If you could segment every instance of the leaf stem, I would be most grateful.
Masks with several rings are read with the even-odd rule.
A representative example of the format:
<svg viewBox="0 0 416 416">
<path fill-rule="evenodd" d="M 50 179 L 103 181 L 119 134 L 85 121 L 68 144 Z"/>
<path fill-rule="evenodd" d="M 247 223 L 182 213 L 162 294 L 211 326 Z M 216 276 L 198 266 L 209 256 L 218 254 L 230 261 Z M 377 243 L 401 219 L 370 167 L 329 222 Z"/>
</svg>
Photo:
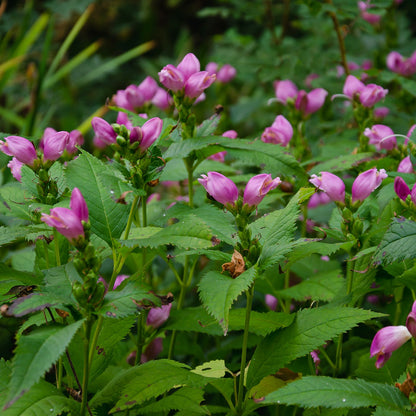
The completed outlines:
<svg viewBox="0 0 416 416">
<path fill-rule="evenodd" d="M 86 320 L 84 324 L 84 365 L 82 387 L 82 400 L 81 405 L 80 416 L 84 416 L 88 405 L 88 386 L 90 366 L 89 364 L 90 344 L 91 332 L 93 320 L 90 314 Z"/>
<path fill-rule="evenodd" d="M 137 333 L 136 352 L 135 365 L 136 365 L 140 364 L 142 352 L 143 351 L 144 339 L 145 314 L 144 310 L 142 310 L 139 315 L 137 319 Z"/>
<path fill-rule="evenodd" d="M 238 415 L 242 415 L 243 411 L 244 384 L 245 378 L 245 373 L 247 354 L 247 349 L 249 330 L 250 318 L 253 299 L 254 293 L 254 283 L 246 292 L 246 296 L 247 300 L 246 306 L 245 325 L 244 329 L 242 350 L 241 359 L 240 371 L 238 393 L 238 400 L 236 408 Z"/>
</svg>

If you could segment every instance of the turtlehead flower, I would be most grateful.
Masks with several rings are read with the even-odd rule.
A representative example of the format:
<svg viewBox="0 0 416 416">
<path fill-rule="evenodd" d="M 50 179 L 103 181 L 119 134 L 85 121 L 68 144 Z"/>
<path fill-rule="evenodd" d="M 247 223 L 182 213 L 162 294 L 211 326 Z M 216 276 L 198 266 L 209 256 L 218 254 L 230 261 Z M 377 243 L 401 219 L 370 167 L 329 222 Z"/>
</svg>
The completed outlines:
<svg viewBox="0 0 416 416">
<path fill-rule="evenodd" d="M 371 107 L 386 97 L 388 90 L 381 87 L 375 84 L 366 85 L 354 76 L 352 75 L 348 75 L 344 84 L 343 91 L 344 95 L 345 95 L 352 100 L 356 99 L 365 107 Z"/>
<path fill-rule="evenodd" d="M 173 103 L 173 99 L 172 98 L 168 92 L 162 88 L 158 87 L 158 88 L 155 94 L 152 99 L 151 103 L 162 110 L 166 110 L 170 107 L 171 107 Z"/>
<path fill-rule="evenodd" d="M 216 75 L 216 79 L 220 82 L 223 83 L 227 83 L 234 79 L 237 73 L 236 69 L 232 66 L 230 64 L 226 64 L 220 68 Z"/>
<path fill-rule="evenodd" d="M 294 99 L 297 97 L 298 93 L 298 89 L 296 85 L 290 80 L 278 80 L 273 83 L 277 100 L 284 104 L 287 104 L 288 99 Z"/>
<path fill-rule="evenodd" d="M 265 297 L 265 302 L 267 306 L 270 310 L 275 311 L 277 308 L 278 303 L 278 299 L 272 295 L 270 294 L 266 294 Z"/>
<path fill-rule="evenodd" d="M 252 206 L 257 206 L 263 199 L 266 194 L 270 191 L 276 188 L 282 182 L 278 176 L 273 180 L 270 174 L 260 174 L 251 178 L 248 182 L 244 190 L 243 203 Z"/>
<path fill-rule="evenodd" d="M 391 128 L 387 126 L 379 124 L 376 124 L 371 127 L 364 130 L 364 135 L 369 138 L 369 144 L 373 144 L 377 150 L 385 149 L 390 150 L 394 149 L 397 145 L 397 143 L 395 135 Z"/>
<path fill-rule="evenodd" d="M 315 192 L 311 197 L 308 202 L 308 208 L 310 209 L 323 205 L 330 203 L 332 201 L 331 199 L 326 192 Z"/>
<path fill-rule="evenodd" d="M 413 75 L 416 71 L 416 52 L 413 53 L 411 57 L 405 58 L 399 53 L 395 51 L 391 51 L 388 56 L 386 60 L 387 68 L 394 72 L 407 77 Z"/>
<path fill-rule="evenodd" d="M 9 136 L 5 138 L 5 142 L 0 140 L 0 150 L 4 153 L 9 156 L 13 156 L 20 162 L 29 166 L 33 166 L 35 159 L 37 159 L 37 156 L 35 148 L 32 142 L 25 138 L 18 136 Z"/>
<path fill-rule="evenodd" d="M 284 147 L 289 143 L 293 136 L 293 128 L 289 121 L 283 116 L 279 114 L 275 119 L 272 125 L 266 128 L 262 134 L 261 140 L 266 143 L 270 143 L 279 144 Z"/>
<path fill-rule="evenodd" d="M 61 157 L 68 146 L 70 138 L 70 134 L 65 131 L 60 131 L 53 134 L 49 134 L 43 137 L 42 141 L 40 142 L 39 146 L 43 152 L 43 159 L 46 160 L 55 161 Z"/>
<path fill-rule="evenodd" d="M 163 325 L 163 324 L 169 317 L 172 305 L 172 303 L 170 303 L 157 308 L 151 308 L 148 314 L 146 322 L 146 325 L 151 326 L 156 329 Z"/>
<path fill-rule="evenodd" d="M 328 93 L 325 89 L 321 88 L 317 88 L 307 93 L 303 90 L 299 91 L 298 95 L 297 95 L 295 103 L 295 107 L 300 111 L 306 115 L 312 114 L 320 109 L 323 105 L 325 101 L 326 97 Z"/>
<path fill-rule="evenodd" d="M 163 120 L 157 117 L 153 117 L 155 118 L 150 119 L 143 124 L 141 128 L 142 137 L 140 141 L 140 150 L 143 151 L 147 150 L 153 143 L 157 140 L 161 133 L 163 125 Z"/>
<path fill-rule="evenodd" d="M 50 215 L 42 213 L 41 221 L 54 228 L 61 234 L 65 236 L 71 243 L 76 243 L 77 240 L 85 236 L 84 231 L 83 222 L 88 222 L 88 208 L 82 195 L 78 188 L 74 188 L 71 195 L 70 208 L 59 207 L 51 209 Z"/>
<path fill-rule="evenodd" d="M 385 363 L 391 356 L 393 351 L 394 351 L 403 345 L 407 341 L 412 338 L 412 334 L 411 334 L 406 326 L 388 326 L 383 328 L 377 332 L 372 342 L 370 350 L 370 357 L 377 356 L 376 364 L 375 364 L 377 368 L 381 368 Z"/>
<path fill-rule="evenodd" d="M 176 67 L 170 64 L 164 67 L 159 73 L 159 80 L 166 88 L 174 92 L 184 91 L 185 96 L 194 99 L 198 98 L 203 92 L 207 88 L 216 80 L 216 74 L 211 74 L 206 71 L 200 71 L 200 65 L 199 61 L 195 55 L 189 52 Z"/>
<path fill-rule="evenodd" d="M 362 173 L 357 177 L 353 183 L 352 188 L 352 202 L 363 201 L 376 189 L 380 186 L 381 182 L 388 176 L 383 168 L 378 171 L 375 167 Z"/>
<path fill-rule="evenodd" d="M 113 291 L 114 290 L 121 285 L 121 283 L 129 277 L 128 275 L 118 275 L 115 280 L 113 287 Z"/>
<path fill-rule="evenodd" d="M 217 201 L 224 205 L 229 204 L 233 206 L 237 200 L 239 195 L 238 189 L 234 182 L 228 178 L 221 174 L 217 172 L 208 172 L 208 175 L 202 175 L 202 178 L 199 178 L 198 181 L 205 189 L 209 195 L 210 195 Z"/>
<path fill-rule="evenodd" d="M 21 175 L 22 166 L 25 164 L 21 162 L 15 157 L 14 156 L 10 162 L 9 162 L 7 166 L 9 167 L 14 178 L 20 182 L 21 182 L 22 173 Z"/>
<path fill-rule="evenodd" d="M 363 19 L 369 23 L 374 26 L 379 24 L 381 19 L 381 15 L 379 15 L 372 13 L 371 13 L 366 10 L 369 10 L 372 6 L 369 1 L 363 2 L 365 1 L 359 1 L 358 3 L 358 7 L 360 11 L 360 14 Z"/>
<path fill-rule="evenodd" d="M 107 121 L 103 119 L 98 117 L 94 117 L 91 122 L 97 141 L 101 143 L 105 146 L 110 145 L 116 142 L 117 135 L 112 127 Z"/>
<path fill-rule="evenodd" d="M 345 185 L 343 181 L 337 176 L 329 172 L 320 172 L 319 176 L 314 173 L 309 181 L 311 183 L 320 190 L 325 192 L 332 201 L 336 202 L 345 203 Z"/>
<path fill-rule="evenodd" d="M 414 173 L 414 170 L 413 165 L 411 161 L 410 156 L 407 156 L 399 163 L 397 171 L 403 173 Z"/>
<path fill-rule="evenodd" d="M 412 191 L 401 177 L 396 177 L 394 183 L 394 189 L 399 198 L 405 201 L 410 194 L 411 198 L 411 199 L 414 205 L 416 205 L 416 184 L 413 186 Z"/>
</svg>

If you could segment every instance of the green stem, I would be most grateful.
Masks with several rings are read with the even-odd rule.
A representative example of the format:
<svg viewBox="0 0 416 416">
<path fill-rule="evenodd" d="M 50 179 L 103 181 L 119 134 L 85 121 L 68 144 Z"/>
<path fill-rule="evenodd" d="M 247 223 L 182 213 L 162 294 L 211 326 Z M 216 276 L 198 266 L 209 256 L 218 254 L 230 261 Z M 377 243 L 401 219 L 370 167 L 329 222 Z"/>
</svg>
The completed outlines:
<svg viewBox="0 0 416 416">
<path fill-rule="evenodd" d="M 88 316 L 84 324 L 84 367 L 82 385 L 82 400 L 81 405 L 80 416 L 85 416 L 88 405 L 88 386 L 90 365 L 89 364 L 90 343 L 92 324 L 93 324 L 92 317 Z"/>
<path fill-rule="evenodd" d="M 141 357 L 143 349 L 144 341 L 144 337 L 145 317 L 145 313 L 143 309 L 137 319 L 137 335 L 136 350 L 135 365 L 141 364 L 140 363 Z"/>
<path fill-rule="evenodd" d="M 338 374 L 341 369 L 342 365 L 342 353 L 343 339 L 343 335 L 342 333 L 339 335 L 337 348 L 336 353 L 336 357 L 335 366 L 333 370 L 333 375 L 334 377 Z"/>
<path fill-rule="evenodd" d="M 125 231 L 124 238 L 126 240 L 127 240 L 131 229 L 132 221 L 133 223 L 134 213 L 136 208 L 140 197 L 139 196 L 135 196 L 134 200 L 133 200 L 129 215 Z"/>
<path fill-rule="evenodd" d="M 254 284 L 246 291 L 246 295 L 247 301 L 246 306 L 245 325 L 244 329 L 242 350 L 241 359 L 240 371 L 238 393 L 238 400 L 236 408 L 237 410 L 237 414 L 240 415 L 243 413 L 244 384 L 247 353 L 247 349 L 249 330 L 250 318 L 251 312 L 254 293 Z"/>
<path fill-rule="evenodd" d="M 43 240 L 44 251 L 44 255 L 45 259 L 46 269 L 48 269 L 50 268 L 49 255 L 48 249 L 48 245 L 46 241 L 47 240 Z"/>
<path fill-rule="evenodd" d="M 347 285 L 347 295 L 351 294 L 353 288 L 354 274 L 356 260 L 352 260 L 347 262 L 347 269 L 346 273 Z"/>
<path fill-rule="evenodd" d="M 193 177 L 194 171 L 193 160 L 186 158 L 184 161 L 188 174 L 188 189 L 189 207 L 193 208 L 193 194 L 194 196 L 193 187 Z"/>
</svg>

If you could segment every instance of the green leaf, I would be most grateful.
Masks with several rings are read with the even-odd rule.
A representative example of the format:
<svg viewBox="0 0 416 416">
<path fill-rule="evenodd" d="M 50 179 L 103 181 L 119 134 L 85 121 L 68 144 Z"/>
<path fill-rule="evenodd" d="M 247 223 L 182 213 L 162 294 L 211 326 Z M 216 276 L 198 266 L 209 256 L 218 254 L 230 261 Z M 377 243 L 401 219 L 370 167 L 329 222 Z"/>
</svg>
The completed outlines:
<svg viewBox="0 0 416 416">
<path fill-rule="evenodd" d="M 204 399 L 204 393 L 201 389 L 188 387 L 183 387 L 168 396 L 162 398 L 156 402 L 146 406 L 140 406 L 140 408 L 134 410 L 135 414 L 142 415 L 140 414 L 146 415 L 157 412 L 160 414 L 169 414 L 169 410 L 176 410 L 185 412 L 186 415 L 210 415 L 211 413 L 207 410 L 205 406 L 201 406 L 201 403 Z"/>
<path fill-rule="evenodd" d="M 122 180 L 115 171 L 85 151 L 75 160 L 68 163 L 66 171 L 66 178 L 68 183 L 72 188 L 76 187 L 80 189 L 88 206 L 92 232 L 112 246 L 112 240 L 120 237 L 126 225 L 129 211 L 129 206 L 116 203 L 116 199 L 122 194 L 123 190 L 120 188 Z"/>
<path fill-rule="evenodd" d="M 223 335 L 223 332 L 219 325 L 218 321 L 214 318 L 202 307 L 193 307 L 180 310 L 172 310 L 164 329 L 173 330 L 195 332 L 205 333 L 213 335 Z M 276 312 L 272 311 L 266 312 L 251 311 L 249 332 L 261 336 L 265 336 L 279 328 L 290 326 L 294 318 L 294 314 L 290 315 L 282 312 Z M 229 323 L 228 332 L 244 330 L 245 320 L 245 308 L 239 308 L 237 309 L 231 309 L 229 313 Z"/>
<path fill-rule="evenodd" d="M 259 383 L 262 378 L 275 372 L 295 359 L 303 356 L 322 345 L 327 341 L 332 339 L 336 336 L 369 319 L 382 316 L 382 314 L 366 310 L 346 307 L 322 307 L 313 309 L 305 309 L 298 312 L 294 323 L 289 327 L 271 334 L 264 339 L 257 348 L 253 356 L 247 375 L 247 386 L 250 388 Z"/>
<path fill-rule="evenodd" d="M 6 227 L 0 226 L 0 246 L 16 242 L 17 241 L 28 236 L 28 234 L 33 234 L 34 232 L 36 236 L 40 236 L 45 233 L 46 227 L 43 225 L 27 225 L 23 226 L 15 226 L 17 227 L 10 226 Z"/>
<path fill-rule="evenodd" d="M 197 217 L 191 214 L 177 223 L 165 228 L 147 227 L 133 229 L 130 233 L 129 240 L 122 240 L 121 242 L 124 246 L 132 248 L 137 247 L 159 247 L 157 246 L 172 244 L 182 248 L 207 248 L 213 246 L 212 238 L 213 236 L 210 228 Z"/>
<path fill-rule="evenodd" d="M 157 297 L 150 293 L 148 286 L 140 285 L 135 281 L 129 279 L 121 290 L 109 291 L 105 296 L 103 304 L 98 312 L 105 317 L 118 318 L 126 317 L 127 316 L 137 314 L 137 309 L 141 301 L 155 305 L 159 305 L 160 301 Z"/>
<path fill-rule="evenodd" d="M 277 294 L 286 298 L 287 299 L 293 299 L 297 301 L 303 301 L 307 299 L 329 301 L 333 299 L 337 293 L 341 290 L 344 285 L 344 280 L 342 276 L 342 271 L 340 270 L 334 270 L 313 275 L 309 278 L 293 286 L 283 290 L 277 291 Z"/>
<path fill-rule="evenodd" d="M 344 408 L 342 407 L 354 408 L 374 406 L 381 406 L 392 410 L 399 411 L 403 414 L 405 408 L 410 408 L 409 400 L 404 396 L 400 390 L 392 386 L 385 384 L 364 381 L 359 379 L 355 380 L 349 379 L 338 379 L 327 377 L 306 376 L 301 379 L 288 384 L 288 385 L 266 396 L 264 403 L 279 403 L 291 405 L 296 405 L 307 408 L 320 406 L 331 408 Z"/>
<path fill-rule="evenodd" d="M 220 378 L 224 377 L 227 372 L 230 372 L 226 366 L 224 360 L 213 360 L 196 367 L 195 369 L 191 370 L 193 373 L 198 374 L 205 377 L 216 378 Z"/>
<path fill-rule="evenodd" d="M 81 326 L 84 320 L 81 320 L 67 326 L 51 325 L 37 329 L 32 332 L 28 335 L 21 337 L 19 344 L 16 349 L 12 364 L 12 372 L 7 403 L 7 407 L 11 406 L 14 402 L 33 386 L 43 375 L 58 359 L 65 350 L 72 338 Z"/>
<path fill-rule="evenodd" d="M 374 261 L 377 263 L 381 263 L 385 264 L 416 257 L 416 223 L 413 221 L 400 217 L 402 218 L 394 218 L 391 224 L 383 238 L 378 248 L 374 257 Z"/>
<path fill-rule="evenodd" d="M 120 371 L 119 375 L 112 380 L 91 399 L 90 404 L 91 407 L 96 407 L 102 404 L 117 401 L 116 405 L 112 410 L 112 412 L 124 410 L 143 403 L 147 400 L 154 398 L 179 386 L 200 387 L 208 383 L 209 379 L 191 372 L 189 367 L 184 364 L 170 360 L 162 359 L 147 362 L 137 367 L 132 368 L 125 371 Z"/>
<path fill-rule="evenodd" d="M 352 154 L 346 155 L 342 155 L 338 157 L 325 161 L 314 166 L 309 172 L 311 174 L 318 174 L 324 171 L 332 172 L 332 173 L 345 171 L 349 169 L 354 166 L 358 165 L 360 162 L 372 157 L 373 153 L 368 152 L 366 153 Z M 310 163 L 310 161 L 307 162 Z"/>
<path fill-rule="evenodd" d="M 80 404 L 76 401 L 65 396 L 51 384 L 43 380 L 36 384 L 22 397 L 9 408 L 1 412 L 2 416 L 29 416 L 46 415 L 55 416 L 62 415 L 64 411 L 69 416 L 76 416 L 80 414 Z"/>
<path fill-rule="evenodd" d="M 199 295 L 202 303 L 209 313 L 217 319 L 223 329 L 225 334 L 227 333 L 229 324 L 229 312 L 233 303 L 241 293 L 249 288 L 253 282 L 256 276 L 256 269 L 252 267 L 234 279 L 227 275 L 215 271 L 211 271 L 205 274 L 198 286 Z"/>
</svg>

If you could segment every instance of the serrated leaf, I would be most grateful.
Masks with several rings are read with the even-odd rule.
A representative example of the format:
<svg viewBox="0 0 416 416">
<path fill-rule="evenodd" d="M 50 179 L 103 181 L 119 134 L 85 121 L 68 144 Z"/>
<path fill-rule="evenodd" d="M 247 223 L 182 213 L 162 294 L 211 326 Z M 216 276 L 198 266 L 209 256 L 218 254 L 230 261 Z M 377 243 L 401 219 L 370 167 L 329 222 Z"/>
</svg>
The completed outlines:
<svg viewBox="0 0 416 416">
<path fill-rule="evenodd" d="M 297 301 L 303 301 L 307 299 L 328 301 L 332 300 L 337 293 L 341 290 L 344 285 L 344 281 L 341 270 L 334 270 L 326 272 L 313 275 L 309 278 L 293 286 L 283 290 L 278 291 L 277 294 L 287 299 L 293 299 Z"/>
<path fill-rule="evenodd" d="M 400 217 L 402 218 L 394 218 L 390 226 L 384 236 L 378 248 L 374 257 L 374 261 L 377 263 L 381 263 L 385 264 L 410 258 L 416 258 L 416 223 L 413 221 Z"/>
<path fill-rule="evenodd" d="M 68 164 L 65 175 L 67 182 L 72 188 L 76 187 L 80 189 L 89 209 L 89 215 L 92 232 L 112 246 L 112 240 L 120 237 L 126 225 L 129 211 L 129 206 L 116 203 L 116 199 L 125 191 L 120 188 L 122 180 L 113 169 L 108 166 L 85 151 L 83 151 L 79 157 Z"/>
<path fill-rule="evenodd" d="M 41 277 L 33 273 L 24 272 L 13 269 L 9 267 L 3 263 L 0 263 L 0 291 L 2 294 L 8 292 L 13 286 L 24 285 L 39 285 L 42 281 Z"/>
<path fill-rule="evenodd" d="M 84 320 L 81 320 L 67 326 L 51 325 L 37 329 L 32 332 L 28 335 L 21 337 L 19 344 L 16 349 L 12 364 L 12 371 L 7 402 L 7 407 L 11 406 L 18 398 L 31 388 L 58 359 L 65 350 L 72 338 L 81 326 Z"/>
<path fill-rule="evenodd" d="M 150 404 L 146 406 L 142 406 L 138 409 L 134 409 L 137 415 L 146 415 L 154 413 L 168 414 L 170 410 L 176 410 L 185 412 L 186 415 L 208 415 L 212 414 L 200 403 L 204 400 L 204 392 L 200 389 L 187 387 L 183 387 L 178 390 L 154 403 Z"/>
<path fill-rule="evenodd" d="M 2 416 L 31 416 L 46 415 L 55 416 L 62 415 L 64 411 L 69 416 L 76 416 L 80 414 L 80 404 L 76 401 L 65 396 L 51 384 L 43 380 L 36 384 L 22 397 L 9 408 L 1 412 Z"/>
<path fill-rule="evenodd" d="M 208 383 L 209 379 L 192 373 L 187 365 L 171 360 L 162 359 L 147 362 L 139 366 L 124 371 L 120 371 L 119 375 L 112 380 L 91 399 L 90 406 L 95 407 L 105 403 L 113 403 L 117 401 L 116 406 L 111 410 L 113 412 L 130 408 L 145 402 L 145 401 L 156 397 L 178 386 L 200 387 Z"/>
<path fill-rule="evenodd" d="M 250 388 L 259 383 L 262 378 L 275 372 L 295 359 L 303 356 L 322 345 L 327 341 L 332 339 L 336 336 L 369 319 L 382 316 L 382 314 L 366 310 L 346 307 L 323 307 L 312 309 L 305 309 L 298 312 L 294 323 L 289 327 L 271 334 L 264 339 L 257 348 L 252 358 L 247 375 L 247 386 Z"/>
<path fill-rule="evenodd" d="M 28 295 L 17 298 L 8 309 L 7 314 L 10 316 L 21 317 L 34 312 L 42 310 L 46 308 L 63 308 L 67 304 L 74 300 L 70 298 L 62 298 L 52 293 L 42 293 L 36 292 Z"/>
<path fill-rule="evenodd" d="M 160 301 L 157 297 L 150 293 L 150 290 L 147 286 L 141 285 L 134 281 L 127 281 L 124 287 L 120 290 L 111 291 L 106 294 L 104 301 L 98 313 L 106 317 L 115 318 L 120 318 L 132 315 L 137 314 L 137 308 L 141 301 L 145 301 L 159 306 Z"/>
<path fill-rule="evenodd" d="M 352 154 L 340 156 L 327 161 L 325 161 L 316 165 L 311 169 L 310 168 L 309 174 L 317 174 L 324 171 L 332 172 L 332 173 L 345 171 L 365 160 L 372 157 L 373 153 L 368 152 L 366 153 Z"/>
<path fill-rule="evenodd" d="M 172 310 L 169 319 L 165 325 L 165 329 L 169 330 L 188 331 L 204 333 L 215 335 L 222 335 L 223 332 L 217 320 L 210 315 L 203 307 L 193 307 L 180 310 Z M 282 312 L 276 312 L 272 311 L 266 312 L 251 311 L 249 332 L 261 336 L 265 336 L 279 328 L 290 326 L 294 318 L 294 314 L 290 315 Z M 245 321 L 245 309 L 239 308 L 237 309 L 231 309 L 229 313 L 229 324 L 228 331 L 240 331 L 244 329 Z"/>
<path fill-rule="evenodd" d="M 165 228 L 148 227 L 132 229 L 128 240 L 122 240 L 121 242 L 124 246 L 132 248 L 137 247 L 150 247 L 154 248 L 163 245 L 171 244 L 183 248 L 205 248 L 212 247 L 212 233 L 210 229 L 206 224 L 202 222 L 194 215 L 189 215 L 177 223 Z"/>
<path fill-rule="evenodd" d="M 201 280 L 198 286 L 198 290 L 201 301 L 210 314 L 214 316 L 219 322 L 225 333 L 227 333 L 229 324 L 229 312 L 233 303 L 241 293 L 249 288 L 253 282 L 256 276 L 256 269 L 252 267 L 234 279 L 227 275 L 214 271 L 208 272 Z"/>
<path fill-rule="evenodd" d="M 27 225 L 23 226 L 10 227 L 12 226 L 4 227 L 0 227 L 0 246 L 8 244 L 13 243 L 20 239 L 25 238 L 29 235 L 31 235 L 31 240 L 35 236 L 39 236 L 45 233 L 46 227 L 43 225 Z"/>
<path fill-rule="evenodd" d="M 409 400 L 402 394 L 400 390 L 392 386 L 385 384 L 370 382 L 364 380 L 338 379 L 327 377 L 306 376 L 299 380 L 295 381 L 280 389 L 266 396 L 265 403 L 279 403 L 304 407 L 317 407 L 319 406 L 333 408 L 354 408 L 374 406 L 380 406 L 403 413 L 405 408 L 410 408 Z"/>
<path fill-rule="evenodd" d="M 229 371 L 225 364 L 224 360 L 212 360 L 196 367 L 191 371 L 196 374 L 206 377 L 215 378 L 220 378 L 224 377 L 227 372 Z"/>
</svg>

